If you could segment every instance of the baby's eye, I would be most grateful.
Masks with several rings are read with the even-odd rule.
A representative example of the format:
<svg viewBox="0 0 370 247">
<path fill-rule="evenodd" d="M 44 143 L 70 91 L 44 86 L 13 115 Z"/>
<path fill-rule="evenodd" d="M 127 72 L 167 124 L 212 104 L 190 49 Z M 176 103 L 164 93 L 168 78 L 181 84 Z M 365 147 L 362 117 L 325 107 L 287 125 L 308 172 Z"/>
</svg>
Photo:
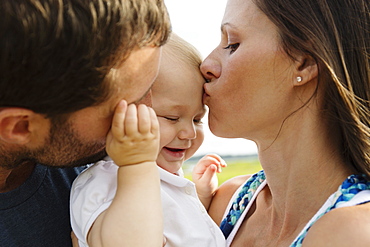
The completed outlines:
<svg viewBox="0 0 370 247">
<path fill-rule="evenodd" d="M 174 122 L 178 121 L 179 118 L 173 117 L 168 117 L 164 116 L 162 117 L 169 121 Z"/>
<path fill-rule="evenodd" d="M 223 48 L 226 50 L 230 50 L 230 54 L 231 54 L 237 50 L 240 44 L 241 43 L 236 43 L 234 44 L 230 44 L 227 46 Z"/>
</svg>

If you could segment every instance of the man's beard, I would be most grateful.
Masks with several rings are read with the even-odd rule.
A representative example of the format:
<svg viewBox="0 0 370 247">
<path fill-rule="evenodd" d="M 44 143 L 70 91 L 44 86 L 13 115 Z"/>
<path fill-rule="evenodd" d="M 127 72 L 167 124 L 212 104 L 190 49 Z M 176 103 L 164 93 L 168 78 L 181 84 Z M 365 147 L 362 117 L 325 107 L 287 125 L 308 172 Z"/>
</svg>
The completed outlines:
<svg viewBox="0 0 370 247">
<path fill-rule="evenodd" d="M 5 150 L 0 145 L 0 167 L 7 169 L 13 169 L 22 164 L 31 162 L 54 167 L 72 167 L 81 166 L 99 161 L 107 155 L 105 148 L 105 141 L 87 142 L 82 141 L 72 127 L 68 120 L 51 120 L 51 126 L 50 133 L 43 146 L 34 150 L 30 150 L 24 147 L 20 147 L 13 151 Z"/>
</svg>

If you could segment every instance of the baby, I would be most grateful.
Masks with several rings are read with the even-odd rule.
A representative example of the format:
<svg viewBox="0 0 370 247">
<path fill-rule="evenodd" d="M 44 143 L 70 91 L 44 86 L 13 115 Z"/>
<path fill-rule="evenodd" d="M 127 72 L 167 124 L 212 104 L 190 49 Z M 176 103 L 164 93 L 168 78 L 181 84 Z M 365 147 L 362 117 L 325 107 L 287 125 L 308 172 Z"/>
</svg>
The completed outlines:
<svg viewBox="0 0 370 247">
<path fill-rule="evenodd" d="M 128 238 L 150 243 L 152 236 L 147 236 L 143 239 L 133 231 L 132 236 L 122 235 L 115 236 L 117 228 L 135 227 L 140 231 L 144 231 L 140 227 L 147 227 L 146 222 L 154 222 L 155 218 L 135 220 L 133 215 L 152 212 L 160 223 L 162 215 L 157 213 L 158 197 L 162 201 L 164 246 L 176 246 L 180 247 L 193 246 L 205 247 L 209 246 L 216 247 L 225 245 L 223 234 L 207 213 L 210 198 L 201 195 L 209 195 L 209 191 L 214 189 L 208 185 L 218 186 L 214 182 L 215 173 L 226 164 L 218 155 L 207 155 L 199 161 L 194 172 L 194 178 L 200 193 L 198 198 L 194 183 L 182 176 L 182 164 L 195 153 L 202 143 L 204 138 L 202 120 L 206 112 L 202 100 L 204 79 L 199 70 L 201 59 L 197 49 L 173 33 L 168 43 L 163 47 L 161 63 L 159 73 L 152 89 L 152 106 L 158 118 L 160 136 L 158 157 L 156 157 L 160 180 L 160 196 L 156 192 L 156 184 L 153 180 L 159 176 L 153 171 L 145 168 L 152 168 L 153 150 L 157 152 L 155 131 L 157 124 L 154 120 L 149 121 L 153 114 L 150 109 L 142 105 L 138 107 L 137 111 L 144 109 L 144 115 L 150 124 L 144 130 L 149 133 L 146 139 L 140 130 L 140 124 L 144 122 L 142 116 L 138 113 L 136 122 L 139 127 L 132 128 L 141 133 L 137 135 L 142 141 L 132 141 L 132 147 L 117 140 L 115 146 L 107 145 L 107 151 L 112 159 L 108 158 L 93 165 L 79 176 L 74 183 L 71 194 L 71 221 L 73 230 L 79 240 L 80 247 L 87 246 L 101 246 L 112 240 L 100 237 L 102 230 L 109 232 L 112 227 L 111 236 L 116 239 L 120 246 L 127 242 Z M 126 175 L 126 183 L 122 182 L 123 170 L 128 165 L 134 167 L 141 166 L 145 177 L 150 177 L 148 181 L 143 181 L 140 174 L 133 178 Z M 113 142 L 123 134 L 115 133 L 114 122 L 110 136 Z M 117 185 L 120 181 L 128 192 L 118 191 Z M 108 214 L 110 224 L 101 224 L 103 218 L 105 222 Z M 137 193 L 143 193 L 140 200 L 135 197 Z M 127 116 L 120 118 L 127 125 Z M 129 105 L 127 113 L 131 108 L 133 112 L 136 107 Z M 133 193 L 133 201 L 126 193 Z M 150 194 L 145 188 L 153 190 Z M 127 215 L 123 215 L 121 211 L 126 211 Z M 111 210 L 112 204 L 117 209 Z M 140 210 L 144 205 L 145 209 Z M 128 130 L 123 133 L 128 134 Z"/>
</svg>

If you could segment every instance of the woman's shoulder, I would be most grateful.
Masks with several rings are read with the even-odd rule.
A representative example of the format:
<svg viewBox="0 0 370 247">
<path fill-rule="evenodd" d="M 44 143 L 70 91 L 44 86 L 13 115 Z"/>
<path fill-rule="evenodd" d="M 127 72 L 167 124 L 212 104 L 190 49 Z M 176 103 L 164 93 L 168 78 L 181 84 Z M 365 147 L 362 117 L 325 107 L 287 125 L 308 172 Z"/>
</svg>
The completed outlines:
<svg viewBox="0 0 370 247">
<path fill-rule="evenodd" d="M 222 199 L 226 199 L 226 200 L 228 203 L 238 188 L 244 184 L 252 175 L 241 175 L 232 178 L 223 183 L 218 189 L 215 195 L 215 199 L 221 200 Z"/>
<path fill-rule="evenodd" d="M 219 190 L 223 191 L 224 190 L 233 190 L 233 194 L 237 188 L 238 188 L 248 180 L 248 179 L 253 176 L 249 174 L 247 175 L 242 175 L 236 176 L 224 182 L 219 188 Z"/>
<path fill-rule="evenodd" d="M 212 202 L 209 209 L 209 214 L 218 225 L 221 221 L 224 213 L 229 202 L 232 198 L 237 189 L 249 179 L 252 175 L 241 175 L 232 178 L 223 183 L 218 189 L 215 194 L 212 200 Z"/>
<path fill-rule="evenodd" d="M 327 246 L 370 246 L 370 202 L 365 204 L 334 209 L 323 216 L 314 224 L 308 232 L 302 246 L 307 247 L 316 246 L 314 247 Z"/>
</svg>

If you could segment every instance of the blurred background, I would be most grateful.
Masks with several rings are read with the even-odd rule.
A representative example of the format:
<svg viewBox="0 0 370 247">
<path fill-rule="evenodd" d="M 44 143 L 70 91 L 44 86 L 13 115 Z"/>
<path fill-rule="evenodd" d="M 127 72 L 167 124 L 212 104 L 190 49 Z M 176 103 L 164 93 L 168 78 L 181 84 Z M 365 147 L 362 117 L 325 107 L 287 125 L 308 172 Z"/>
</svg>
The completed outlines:
<svg viewBox="0 0 370 247">
<path fill-rule="evenodd" d="M 219 44 L 221 35 L 220 26 L 227 0 L 165 0 L 166 4 L 171 20 L 173 31 L 197 48 L 203 57 L 203 59 Z M 194 164 L 205 154 L 210 153 L 215 153 L 224 158 L 228 165 L 219 176 L 220 183 L 229 178 L 238 175 L 253 173 L 261 169 L 258 161 L 256 145 L 251 141 L 243 139 L 229 139 L 217 137 L 212 134 L 209 129 L 207 120 L 208 116 L 203 119 L 205 134 L 205 139 L 203 144 L 193 157 L 185 163 L 184 168 L 185 176 L 190 178 L 190 173 Z"/>
</svg>

